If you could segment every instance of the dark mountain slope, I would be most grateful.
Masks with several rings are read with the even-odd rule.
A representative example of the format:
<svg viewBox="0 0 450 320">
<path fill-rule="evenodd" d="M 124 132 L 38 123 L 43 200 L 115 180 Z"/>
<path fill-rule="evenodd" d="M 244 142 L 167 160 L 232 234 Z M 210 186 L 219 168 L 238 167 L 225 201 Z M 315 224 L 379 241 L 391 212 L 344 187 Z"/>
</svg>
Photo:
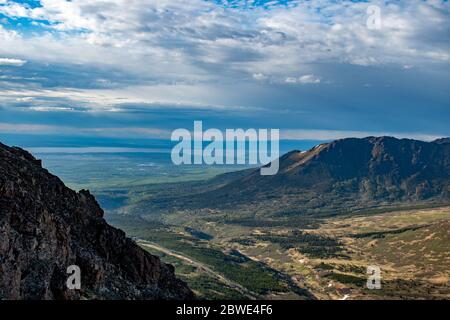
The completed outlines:
<svg viewBox="0 0 450 320">
<path fill-rule="evenodd" d="M 364 139 L 348 138 L 320 145 L 306 152 L 293 151 L 280 158 L 280 169 L 278 174 L 273 176 L 261 176 L 259 170 L 247 170 L 238 174 L 220 177 L 216 180 L 221 182 L 215 188 L 211 186 L 207 192 L 155 202 L 144 202 L 139 209 L 152 207 L 156 209 L 173 208 L 223 208 L 232 209 L 240 206 L 259 211 L 274 211 L 287 209 L 303 213 L 313 213 L 325 211 L 346 211 L 352 209 L 401 203 L 450 202 L 450 145 L 443 139 L 430 143 L 421 141 L 388 137 L 369 137 Z"/>
<path fill-rule="evenodd" d="M 243 186 L 248 190 L 264 189 L 266 185 L 272 188 L 287 187 L 329 188 L 336 187 L 336 183 L 349 182 L 356 187 L 358 192 L 364 194 L 370 198 L 420 199 L 425 199 L 429 197 L 445 195 L 449 190 L 444 187 L 450 185 L 450 145 L 403 139 L 403 140 L 387 137 L 380 138 L 352 139 L 339 140 L 328 144 L 320 145 L 304 153 L 298 152 L 293 152 L 282 158 L 280 165 L 280 171 L 276 176 L 263 177 L 256 171 L 248 176 L 233 182 L 228 188 L 234 184 L 239 185 L 241 190 Z"/>
<path fill-rule="evenodd" d="M 124 232 L 108 225 L 103 218 L 103 211 L 94 198 L 88 191 L 75 192 L 66 187 L 60 180 L 41 167 L 41 163 L 25 151 L 18 148 L 11 148 L 0 144 L 0 299 L 81 299 L 85 298 L 106 299 L 186 299 L 193 298 L 193 294 L 182 281 L 175 278 L 173 266 L 162 264 L 158 258 L 147 253 L 125 236 Z M 72 265 L 78 265 L 81 270 L 81 290 L 70 290 L 66 288 L 67 268 Z"/>
<path fill-rule="evenodd" d="M 440 138 L 442 139 L 438 139 L 434 141 L 434 143 L 443 144 L 450 144 L 450 138 Z"/>
</svg>

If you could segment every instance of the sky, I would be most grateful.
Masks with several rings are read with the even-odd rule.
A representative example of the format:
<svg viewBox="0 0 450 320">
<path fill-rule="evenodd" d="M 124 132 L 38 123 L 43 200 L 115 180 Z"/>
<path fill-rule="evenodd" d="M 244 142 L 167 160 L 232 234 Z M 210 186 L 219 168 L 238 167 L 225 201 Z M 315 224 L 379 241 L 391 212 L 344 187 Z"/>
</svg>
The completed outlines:
<svg viewBox="0 0 450 320">
<path fill-rule="evenodd" d="M 450 7 L 448 1 L 410 1 L 252 0 L 71 0 L 0 0 L 0 141 L 37 146 L 53 141 L 63 143 L 141 139 L 168 139 L 175 128 L 192 129 L 194 120 L 202 120 L 205 128 L 280 128 L 282 140 L 330 140 L 339 138 L 389 135 L 426 140 L 450 135 Z M 379 7 L 379 29 L 367 24 L 373 13 L 369 6 Z"/>
</svg>

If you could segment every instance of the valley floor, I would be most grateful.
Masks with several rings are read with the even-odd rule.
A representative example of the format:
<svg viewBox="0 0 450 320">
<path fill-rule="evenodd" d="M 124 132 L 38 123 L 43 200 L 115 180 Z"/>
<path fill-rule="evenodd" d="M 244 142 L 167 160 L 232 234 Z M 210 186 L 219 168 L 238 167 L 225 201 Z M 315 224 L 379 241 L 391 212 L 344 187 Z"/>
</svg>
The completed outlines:
<svg viewBox="0 0 450 320">
<path fill-rule="evenodd" d="M 140 239 L 139 244 L 151 252 L 162 256 L 163 261 L 175 265 L 177 274 L 186 281 L 201 298 L 208 299 L 346 299 L 450 299 L 450 246 L 450 207 L 428 208 L 397 208 L 389 210 L 377 210 L 310 221 L 293 218 L 274 220 L 230 220 L 223 216 L 230 213 L 214 212 L 174 212 L 165 217 L 164 221 L 154 221 L 126 215 L 109 215 L 110 222 L 123 229 L 131 236 Z M 368 289 L 366 285 L 368 277 L 367 266 L 378 266 L 381 271 L 381 289 Z"/>
</svg>

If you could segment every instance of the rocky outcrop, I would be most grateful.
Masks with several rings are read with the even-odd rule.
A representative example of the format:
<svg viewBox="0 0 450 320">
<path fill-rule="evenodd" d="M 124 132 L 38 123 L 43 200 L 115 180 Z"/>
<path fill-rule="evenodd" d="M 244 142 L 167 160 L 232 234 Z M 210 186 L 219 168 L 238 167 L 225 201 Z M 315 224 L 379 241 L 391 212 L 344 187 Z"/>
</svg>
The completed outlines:
<svg viewBox="0 0 450 320">
<path fill-rule="evenodd" d="M 191 299 L 195 297 L 186 284 L 175 277 L 173 267 L 160 262 L 159 258 L 146 252 L 125 236 L 124 232 L 108 225 L 103 218 L 103 211 L 89 191 L 82 190 L 78 193 L 66 187 L 61 180 L 41 167 L 41 162 L 22 149 L 8 147 L 0 143 L 0 299 Z M 66 282 L 69 276 L 66 269 L 74 264 L 81 269 L 81 290 L 72 290 L 67 287 Z"/>
</svg>

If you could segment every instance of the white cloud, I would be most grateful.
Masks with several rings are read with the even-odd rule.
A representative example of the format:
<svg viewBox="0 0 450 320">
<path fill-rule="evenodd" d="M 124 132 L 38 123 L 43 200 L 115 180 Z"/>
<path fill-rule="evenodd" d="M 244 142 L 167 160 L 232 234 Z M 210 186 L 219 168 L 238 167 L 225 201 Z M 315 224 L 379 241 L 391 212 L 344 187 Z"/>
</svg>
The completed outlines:
<svg viewBox="0 0 450 320">
<path fill-rule="evenodd" d="M 347 63 L 365 66 L 389 64 L 408 65 L 435 62 L 449 62 L 449 42 L 435 40 L 448 38 L 448 27 L 449 5 L 443 1 L 424 1 L 416 0 L 387 4 L 380 0 L 370 1 L 381 7 L 382 30 L 369 30 L 366 26 L 368 3 L 341 2 L 317 0 L 311 1 L 293 1 L 289 7 L 272 5 L 270 10 L 255 7 L 251 10 L 224 8 L 213 3 L 201 0 L 186 1 L 182 0 L 108 0 L 104 1 L 78 0 L 69 1 L 41 0 L 42 7 L 32 8 L 11 1 L 0 7 L 0 13 L 10 17 L 22 17 L 51 21 L 48 29 L 54 31 L 28 35 L 26 39 L 14 36 L 9 30 L 8 39 L 0 49 L 0 53 L 11 55 L 16 53 L 29 59 L 77 63 L 106 64 L 140 73 L 145 73 L 174 80 L 201 81 L 222 80 L 229 73 L 243 73 L 242 77 L 267 74 L 282 79 L 290 76 L 288 70 L 299 69 L 306 64 L 323 63 Z"/>
<path fill-rule="evenodd" d="M 256 73 L 252 75 L 253 79 L 254 79 L 258 81 L 263 81 L 268 79 L 269 77 L 266 75 L 262 73 Z"/>
<path fill-rule="evenodd" d="M 29 107 L 30 110 L 41 112 L 61 112 L 70 111 L 74 111 L 74 108 L 68 107 L 61 107 L 39 106 L 35 106 L 33 107 Z"/>
<path fill-rule="evenodd" d="M 13 102 L 26 103 L 32 102 L 33 106 L 26 106 L 21 109 L 46 112 L 53 111 L 70 111 L 99 112 L 121 112 L 126 111 L 127 105 L 139 105 L 148 110 L 161 108 L 168 109 L 177 109 L 229 111 L 261 111 L 261 108 L 257 107 L 239 105 L 239 97 L 227 103 L 222 102 L 229 94 L 229 89 L 225 88 L 221 90 L 211 85 L 174 85 L 157 84 L 150 86 L 129 86 L 124 88 L 104 89 L 91 89 L 51 88 L 44 89 L 37 87 L 27 86 L 19 89 L 13 88 L 5 89 L 0 91 L 0 104 L 9 105 Z M 83 107 L 79 109 L 71 107 L 71 104 Z M 197 97 L 202 97 L 200 101 Z"/>
<path fill-rule="evenodd" d="M 319 84 L 321 81 L 321 79 L 316 76 L 312 74 L 307 74 L 309 75 L 304 75 L 297 78 L 293 77 L 287 77 L 285 80 L 286 83 L 291 84 Z"/>
<path fill-rule="evenodd" d="M 305 84 L 317 84 L 321 82 L 321 79 L 311 74 L 307 75 L 305 75 L 300 77 L 298 80 L 300 83 Z"/>
<path fill-rule="evenodd" d="M 5 58 L 0 58 L 0 66 L 14 66 L 19 67 L 24 65 L 27 61 L 19 59 Z"/>
<path fill-rule="evenodd" d="M 33 101 L 34 98 L 32 97 L 20 97 L 15 100 L 18 102 L 29 102 Z"/>
<path fill-rule="evenodd" d="M 285 80 L 285 82 L 290 84 L 294 84 L 298 82 L 298 79 L 293 77 L 287 77 Z"/>
</svg>

